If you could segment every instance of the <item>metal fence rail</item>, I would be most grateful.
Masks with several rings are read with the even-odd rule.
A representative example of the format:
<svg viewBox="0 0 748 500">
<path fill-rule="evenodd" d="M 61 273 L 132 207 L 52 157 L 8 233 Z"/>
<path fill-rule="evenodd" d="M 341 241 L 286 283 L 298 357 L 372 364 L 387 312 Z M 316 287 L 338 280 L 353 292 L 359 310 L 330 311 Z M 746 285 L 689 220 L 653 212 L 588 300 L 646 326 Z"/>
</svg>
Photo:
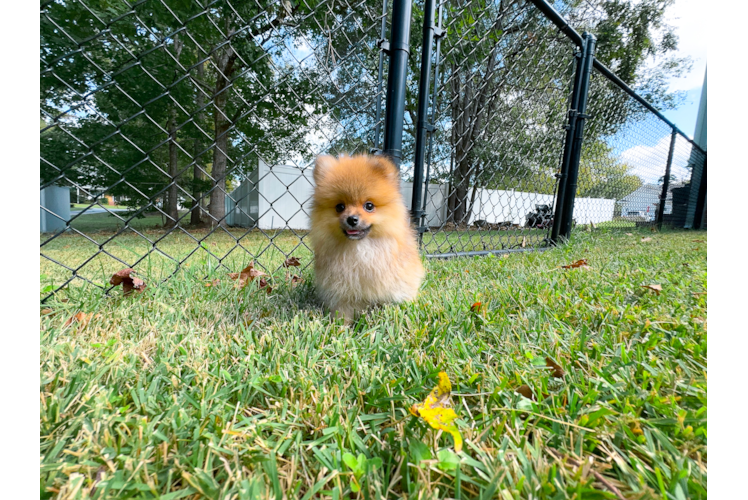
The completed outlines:
<svg viewBox="0 0 748 500">
<path fill-rule="evenodd" d="M 443 257 L 548 248 L 571 236 L 574 225 L 629 228 L 638 225 L 701 227 L 706 187 L 706 154 L 596 58 L 594 33 L 578 33 L 572 25 L 594 26 L 599 13 L 582 5 L 560 13 L 543 0 L 512 2 L 500 0 L 345 0 L 250 2 L 231 0 L 149 0 L 115 5 L 99 0 L 43 1 L 40 10 L 40 195 L 42 300 L 72 284 L 92 284 L 107 290 L 112 274 L 128 266 L 157 284 L 184 268 L 202 278 L 214 272 L 237 272 L 250 262 L 272 274 L 293 254 L 306 267 L 313 257 L 306 243 L 308 203 L 313 189 L 310 167 L 316 155 L 367 152 L 390 155 L 401 167 L 403 195 L 411 207 L 424 255 Z"/>
</svg>

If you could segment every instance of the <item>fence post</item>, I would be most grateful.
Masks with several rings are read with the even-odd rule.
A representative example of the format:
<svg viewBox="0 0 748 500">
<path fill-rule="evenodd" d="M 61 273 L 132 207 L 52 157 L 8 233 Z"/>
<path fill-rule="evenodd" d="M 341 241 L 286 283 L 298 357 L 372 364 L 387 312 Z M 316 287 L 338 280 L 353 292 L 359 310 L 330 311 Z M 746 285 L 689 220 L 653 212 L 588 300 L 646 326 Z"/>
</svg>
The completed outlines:
<svg viewBox="0 0 748 500">
<path fill-rule="evenodd" d="M 565 126 L 566 130 L 566 135 L 564 145 L 564 149 L 560 171 L 557 175 L 559 180 L 557 190 L 554 215 L 551 234 L 551 242 L 554 246 L 558 243 L 564 204 L 569 168 L 577 117 L 576 111 L 578 107 L 579 99 L 580 81 L 582 72 L 581 67 L 583 63 L 583 52 L 576 53 L 577 61 L 577 65 L 571 97 L 570 109 L 568 115 L 568 122 Z M 584 43 L 581 49 L 584 50 Z"/>
<path fill-rule="evenodd" d="M 384 154 L 389 155 L 399 169 L 402 159 L 402 141 L 405 105 L 406 82 L 408 67 L 410 30 L 412 0 L 394 0 L 389 49 L 389 57 L 390 55 L 385 117 Z"/>
<path fill-rule="evenodd" d="M 430 82 L 432 49 L 434 34 L 434 28 L 435 0 L 425 0 L 424 6 L 423 37 L 418 97 L 414 169 L 413 190 L 411 210 L 412 220 L 416 227 L 420 226 L 420 222 L 423 212 L 421 208 L 422 200 L 424 173 L 424 164 L 426 136 L 427 131 L 433 130 L 433 124 L 428 124 L 428 106 Z"/>
<path fill-rule="evenodd" d="M 377 86 L 377 96 L 375 118 L 374 146 L 370 152 L 372 154 L 381 152 L 381 130 L 382 126 L 381 119 L 382 92 L 383 72 L 383 62 L 385 53 L 389 53 L 389 46 L 385 38 L 386 34 L 387 5 L 388 1 L 384 0 L 383 4 L 381 28 L 380 33 L 380 38 L 377 42 L 379 49 L 378 77 Z"/>
<path fill-rule="evenodd" d="M 570 236 L 573 217 L 573 210 L 576 193 L 584 130 L 584 122 L 587 117 L 586 112 L 588 93 L 596 43 L 596 37 L 590 33 L 584 32 L 581 58 L 578 63 L 572 98 L 577 106 L 570 109 L 570 127 L 567 137 L 561 175 L 565 175 L 559 184 L 559 195 L 561 199 L 557 199 L 556 214 L 552 231 L 551 241 L 555 243 L 560 239 L 568 239 Z M 568 139 L 572 139 L 570 147 Z"/>
<path fill-rule="evenodd" d="M 661 193 L 655 221 L 658 231 L 662 228 L 665 206 L 668 192 L 671 173 L 671 168 L 675 144 L 677 137 L 677 132 L 674 128 L 671 133 L 671 137 L 665 173 L 663 181 L 663 187 Z"/>
<path fill-rule="evenodd" d="M 705 155 L 704 164 L 702 171 L 701 181 L 699 187 L 698 195 L 696 203 L 693 225 L 693 229 L 703 229 L 703 214 L 706 201 L 707 191 L 707 158 Z"/>
</svg>

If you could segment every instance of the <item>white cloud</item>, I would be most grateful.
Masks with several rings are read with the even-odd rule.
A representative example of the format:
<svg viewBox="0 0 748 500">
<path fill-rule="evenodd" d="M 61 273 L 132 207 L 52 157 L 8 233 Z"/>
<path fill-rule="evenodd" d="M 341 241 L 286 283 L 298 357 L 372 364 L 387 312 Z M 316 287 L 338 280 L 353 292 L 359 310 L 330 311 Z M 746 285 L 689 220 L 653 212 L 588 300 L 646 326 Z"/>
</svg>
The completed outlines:
<svg viewBox="0 0 748 500">
<path fill-rule="evenodd" d="M 638 145 L 623 151 L 620 155 L 621 160 L 632 168 L 631 172 L 641 178 L 644 183 L 656 184 L 665 172 L 670 144 L 671 136 L 666 134 L 653 146 Z M 686 180 L 690 178 L 690 172 L 686 167 L 688 162 L 691 149 L 684 139 L 679 138 L 675 148 L 671 168 L 671 174 L 678 180 Z"/>
<path fill-rule="evenodd" d="M 669 8 L 665 18 L 668 24 L 675 27 L 675 31 L 679 38 L 678 50 L 676 54 L 679 57 L 690 56 L 694 62 L 691 72 L 685 77 L 671 80 L 669 90 L 690 90 L 702 86 L 707 62 L 707 42 L 705 10 L 711 8 L 702 1 L 696 0 L 676 0 L 673 6 Z"/>
</svg>

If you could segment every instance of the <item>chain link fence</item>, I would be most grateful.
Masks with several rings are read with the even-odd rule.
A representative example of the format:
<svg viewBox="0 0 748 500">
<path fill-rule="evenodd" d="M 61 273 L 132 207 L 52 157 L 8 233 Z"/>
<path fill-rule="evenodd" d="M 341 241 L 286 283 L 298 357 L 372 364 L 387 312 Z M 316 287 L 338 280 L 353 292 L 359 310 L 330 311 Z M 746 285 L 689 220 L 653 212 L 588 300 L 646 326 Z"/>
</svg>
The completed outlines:
<svg viewBox="0 0 748 500">
<path fill-rule="evenodd" d="M 664 226 L 693 228 L 697 194 L 706 157 L 704 152 L 659 116 L 653 113 L 598 70 L 593 70 L 589 95 L 589 116 L 579 168 L 580 181 L 577 187 L 577 197 L 592 197 L 610 200 L 614 203 L 612 211 L 577 204 L 574 209 L 574 217 L 581 226 L 594 227 L 626 228 Z M 691 185 L 697 186 L 691 194 Z"/>
<path fill-rule="evenodd" d="M 422 208 L 422 248 L 429 255 L 452 255 L 478 251 L 522 249 L 544 245 L 549 233 L 557 181 L 556 174 L 564 147 L 565 125 L 575 65 L 574 51 L 563 34 L 530 3 L 443 2 L 438 8 L 438 18 L 446 33 L 436 52 L 434 102 L 430 125 L 434 127 L 427 148 L 425 184 Z"/>
<path fill-rule="evenodd" d="M 706 157 L 704 152 L 595 58 L 595 36 L 579 35 L 569 23 L 603 31 L 606 23 L 626 25 L 628 12 L 607 12 L 591 4 L 559 11 L 544 2 L 487 2 L 468 0 L 438 3 L 438 32 L 443 25 L 447 35 L 443 41 L 437 38 L 434 54 L 435 80 L 427 132 L 423 205 L 413 208 L 420 226 L 422 248 L 429 257 L 446 257 L 534 249 L 555 245 L 561 237 L 570 237 L 571 228 L 630 228 L 640 226 L 700 227 L 698 193 Z M 604 47 L 602 57 L 608 57 L 611 47 Z"/>
<path fill-rule="evenodd" d="M 603 19 L 598 8 L 565 5 L 560 14 L 541 0 L 515 2 L 475 0 L 339 0 L 252 2 L 233 0 L 150 0 L 117 4 L 101 0 L 42 2 L 40 10 L 40 195 L 42 300 L 68 285 L 93 284 L 107 291 L 112 274 L 129 267 L 156 284 L 183 269 L 202 279 L 216 272 L 236 272 L 251 263 L 272 275 L 291 255 L 308 267 L 313 257 L 306 244 L 313 161 L 318 154 L 377 152 L 394 155 L 401 164 L 402 192 L 412 211 L 424 255 L 438 257 L 547 248 L 569 234 L 564 225 L 621 227 L 668 224 L 677 227 L 701 227 L 707 155 L 595 59 L 594 47 L 570 25 L 594 29 Z M 390 71 L 387 62 L 396 52 L 407 57 L 407 69 Z M 395 18 L 403 40 L 393 40 Z"/>
<path fill-rule="evenodd" d="M 310 167 L 317 155 L 367 151 L 381 143 L 383 54 L 378 45 L 387 29 L 386 6 L 381 1 L 249 2 L 232 0 L 156 1 L 114 4 L 96 0 L 42 3 L 40 14 L 41 36 L 41 267 L 43 298 L 72 283 L 85 282 L 107 289 L 110 276 L 122 268 L 135 268 L 153 282 L 166 279 L 182 267 L 192 267 L 206 275 L 217 268 L 236 272 L 251 262 L 271 273 L 293 254 L 306 266 L 312 261 L 306 242 L 308 204 L 313 188 Z"/>
</svg>

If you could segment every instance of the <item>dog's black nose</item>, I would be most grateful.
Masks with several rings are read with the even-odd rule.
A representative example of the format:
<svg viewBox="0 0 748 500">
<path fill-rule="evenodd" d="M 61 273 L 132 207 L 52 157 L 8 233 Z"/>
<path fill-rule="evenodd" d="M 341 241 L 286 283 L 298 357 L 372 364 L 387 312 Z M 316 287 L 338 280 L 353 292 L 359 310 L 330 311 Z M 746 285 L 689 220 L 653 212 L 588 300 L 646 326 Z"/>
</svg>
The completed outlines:
<svg viewBox="0 0 748 500">
<path fill-rule="evenodd" d="M 346 220 L 349 226 L 354 227 L 358 225 L 359 219 L 357 216 L 349 216 Z"/>
</svg>

